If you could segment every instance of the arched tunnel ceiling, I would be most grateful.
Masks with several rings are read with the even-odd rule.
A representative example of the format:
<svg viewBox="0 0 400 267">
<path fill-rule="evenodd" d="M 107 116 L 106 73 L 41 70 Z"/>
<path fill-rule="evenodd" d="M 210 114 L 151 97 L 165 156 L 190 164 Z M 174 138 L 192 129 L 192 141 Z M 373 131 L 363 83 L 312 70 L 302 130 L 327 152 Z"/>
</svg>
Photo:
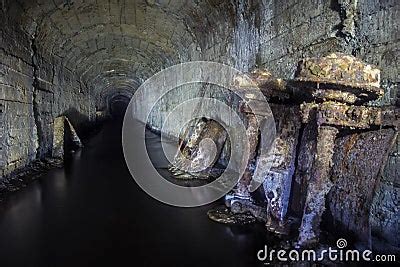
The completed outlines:
<svg viewBox="0 0 400 267">
<path fill-rule="evenodd" d="M 15 0 L 14 11 L 16 21 L 22 25 L 23 29 L 34 37 L 36 45 L 41 51 L 45 51 L 60 60 L 62 65 L 77 75 L 86 86 L 101 91 L 107 88 L 115 88 L 119 86 L 132 88 L 156 72 L 166 67 L 183 61 L 201 59 L 201 51 L 206 48 L 206 40 L 208 36 L 223 34 L 228 35 L 219 24 L 232 22 L 232 8 L 230 1 L 215 0 L 201 1 L 168 0 Z"/>
</svg>

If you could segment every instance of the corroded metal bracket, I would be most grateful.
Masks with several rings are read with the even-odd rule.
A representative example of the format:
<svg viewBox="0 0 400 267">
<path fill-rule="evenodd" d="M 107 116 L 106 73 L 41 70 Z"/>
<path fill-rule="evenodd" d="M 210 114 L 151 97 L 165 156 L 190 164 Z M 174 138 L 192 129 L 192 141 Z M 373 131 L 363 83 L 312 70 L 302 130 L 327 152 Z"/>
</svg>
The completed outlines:
<svg viewBox="0 0 400 267">
<path fill-rule="evenodd" d="M 247 168 L 236 189 L 225 197 L 225 203 L 228 208 L 230 213 L 237 214 L 242 214 L 246 213 L 251 214 L 260 221 L 264 222 L 268 231 L 280 234 L 289 234 L 290 224 L 286 217 L 288 209 L 292 179 L 294 172 L 294 166 L 297 142 L 301 123 L 300 115 L 298 111 L 298 107 L 290 107 L 283 105 L 270 104 L 272 113 L 265 111 L 265 102 L 255 99 L 251 93 L 245 94 L 245 98 L 240 107 L 240 110 L 248 122 L 248 129 L 247 133 L 251 142 L 251 156 L 247 164 Z M 267 70 L 256 70 L 249 74 L 253 82 L 252 84 L 240 84 L 242 90 L 246 91 L 246 86 L 251 87 L 254 83 L 260 88 L 265 96 L 269 99 L 271 98 L 288 99 L 289 94 L 285 93 L 284 84 L 283 80 L 275 79 Z M 258 125 L 257 122 L 262 122 L 264 118 L 274 116 L 275 122 L 280 126 L 276 129 L 277 137 L 271 142 L 275 142 L 274 150 L 270 158 L 261 158 L 256 151 L 262 146 L 268 147 L 268 136 L 259 135 L 257 127 L 268 127 L 268 125 Z M 252 179 L 258 179 L 263 178 L 264 199 L 265 203 L 260 202 L 256 204 L 248 189 L 250 183 Z M 253 173 L 256 165 L 261 170 L 258 174 Z M 248 108 L 251 102 L 252 109 Z M 256 178 L 255 175 L 261 176 Z"/>
<path fill-rule="evenodd" d="M 326 200 L 332 201 L 329 206 L 334 212 L 337 206 L 337 202 L 344 198 L 342 193 L 338 191 L 330 194 L 337 183 L 350 185 L 347 175 L 355 175 L 350 171 L 345 175 L 335 174 L 334 160 L 341 158 L 348 160 L 342 150 L 337 144 L 349 144 L 348 151 L 352 151 L 352 139 L 362 144 L 361 138 L 373 138 L 374 134 L 355 136 L 362 130 L 376 130 L 383 127 L 387 129 L 380 133 L 381 137 L 377 142 L 384 147 L 388 146 L 394 131 L 400 128 L 400 109 L 393 107 L 385 107 L 367 106 L 368 101 L 376 99 L 383 95 L 383 89 L 379 87 L 380 81 L 380 70 L 351 56 L 340 54 L 332 54 L 326 57 L 305 59 L 300 62 L 295 79 L 288 81 L 274 78 L 269 71 L 258 69 L 248 74 L 252 82 L 239 77 L 237 85 L 244 93 L 244 98 L 240 105 L 239 110 L 247 124 L 246 135 L 250 142 L 250 157 L 244 162 L 246 169 L 236 188 L 225 197 L 225 208 L 219 208 L 209 212 L 209 217 L 218 222 L 238 224 L 255 222 L 251 217 L 264 222 L 268 231 L 280 234 L 288 234 L 291 224 L 287 213 L 291 204 L 301 218 L 297 246 L 304 247 L 316 245 L 320 238 L 320 225 L 325 208 Z M 265 97 L 275 104 L 270 104 L 277 128 L 274 153 L 271 168 L 266 168 L 269 159 L 263 159 L 258 156 L 258 150 L 265 140 L 258 130 L 258 123 L 270 115 L 263 107 L 265 103 L 256 99 L 249 89 L 254 89 L 254 83 L 261 90 Z M 254 177 L 254 169 L 257 164 L 266 171 L 261 172 L 264 180 L 263 187 L 265 195 L 264 202 L 256 202 L 250 193 L 249 186 L 252 181 L 261 177 Z M 373 189 L 364 189 L 365 203 L 369 203 Z M 351 188 L 352 195 L 348 199 L 360 195 L 360 188 Z M 381 153 L 376 164 L 378 170 L 383 163 L 385 156 Z M 379 179 L 376 171 L 371 174 L 371 184 L 375 184 Z M 298 206 L 291 203 L 292 192 L 296 190 Z M 188 146 L 195 150 L 198 134 L 192 143 L 188 140 Z M 369 226 L 363 226 L 361 233 L 368 233 Z M 364 205 L 363 213 L 368 214 L 369 208 Z M 343 133 L 351 136 L 343 141 Z M 363 224 L 367 224 L 368 220 L 362 219 Z M 303 135 L 299 138 L 301 127 Z"/>
<path fill-rule="evenodd" d="M 303 123 L 308 123 L 310 120 L 310 112 L 314 109 L 318 110 L 317 121 L 318 125 L 330 125 L 340 127 L 347 127 L 355 129 L 368 129 L 372 126 L 393 126 L 398 127 L 398 123 L 400 119 L 400 109 L 392 107 L 381 107 L 359 106 L 350 105 L 343 103 L 329 101 L 318 104 L 314 103 L 302 103 L 301 108 Z"/>
<path fill-rule="evenodd" d="M 301 111 L 303 123 L 312 123 L 317 125 L 316 153 L 312 164 L 301 225 L 299 231 L 298 246 L 305 247 L 315 245 L 319 240 L 320 224 L 325 207 L 327 195 L 335 182 L 331 180 L 332 162 L 336 138 L 342 129 L 369 129 L 373 126 L 397 126 L 399 119 L 399 111 L 393 108 L 386 108 L 361 106 L 368 101 L 376 99 L 383 94 L 383 90 L 379 87 L 380 79 L 380 71 L 372 66 L 364 63 L 353 57 L 341 54 L 333 54 L 323 58 L 309 58 L 300 62 L 296 78 L 290 84 L 304 90 L 313 97 L 313 101 L 301 103 Z"/>
</svg>

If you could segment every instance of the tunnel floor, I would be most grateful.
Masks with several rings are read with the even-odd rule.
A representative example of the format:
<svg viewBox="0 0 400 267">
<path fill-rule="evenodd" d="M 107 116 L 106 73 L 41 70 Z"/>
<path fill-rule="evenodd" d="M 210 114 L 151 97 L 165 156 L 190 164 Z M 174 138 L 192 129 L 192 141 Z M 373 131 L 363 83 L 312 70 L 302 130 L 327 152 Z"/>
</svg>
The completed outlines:
<svg viewBox="0 0 400 267">
<path fill-rule="evenodd" d="M 205 212 L 217 203 L 197 208 L 178 208 L 165 205 L 155 200 L 142 191 L 130 176 L 123 157 L 121 145 L 121 122 L 106 123 L 100 132 L 90 140 L 84 148 L 73 155 L 63 168 L 52 170 L 22 190 L 12 195 L 0 205 L 0 266 L 87 266 L 127 264 L 134 266 L 264 266 L 256 259 L 256 252 L 266 245 L 266 232 L 261 225 L 234 227 L 219 224 L 209 220 Z M 153 138 L 147 139 L 153 149 L 159 149 L 157 137 L 153 134 Z"/>
</svg>

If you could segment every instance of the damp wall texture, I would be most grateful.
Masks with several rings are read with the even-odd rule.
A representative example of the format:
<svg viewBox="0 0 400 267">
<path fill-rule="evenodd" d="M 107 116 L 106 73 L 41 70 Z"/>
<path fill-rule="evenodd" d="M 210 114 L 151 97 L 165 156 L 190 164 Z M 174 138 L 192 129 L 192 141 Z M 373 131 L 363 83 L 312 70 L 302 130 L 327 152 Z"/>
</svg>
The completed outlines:
<svg viewBox="0 0 400 267">
<path fill-rule="evenodd" d="M 369 63 L 377 65 L 382 71 L 382 84 L 386 91 L 385 95 L 382 99 L 370 104 L 379 105 L 397 104 L 397 90 L 399 79 L 397 62 L 398 52 L 397 46 L 399 41 L 398 17 L 400 10 L 400 4 L 395 1 L 364 0 L 360 1 L 350 0 L 290 0 L 286 1 L 268 0 L 250 1 L 215 1 L 215 6 L 219 10 L 211 22 L 207 17 L 207 22 L 196 17 L 192 18 L 202 33 L 197 40 L 201 52 L 189 60 L 208 60 L 227 64 L 245 72 L 257 67 L 265 67 L 278 77 L 286 79 L 293 77 L 299 60 L 305 57 L 322 56 L 332 52 L 343 52 L 354 55 Z M 149 123 L 159 131 L 167 113 L 184 100 L 198 96 L 200 86 L 192 89 L 179 90 L 164 97 L 151 118 Z M 205 8 L 199 4 L 198 8 Z"/>
<path fill-rule="evenodd" d="M 381 70 L 381 83 L 385 90 L 385 96 L 371 105 L 399 105 L 399 94 L 398 87 L 400 83 L 399 49 L 400 39 L 400 2 L 395 0 L 335 0 L 331 1 L 315 0 L 290 0 L 288 1 L 265 1 L 261 17 L 259 51 L 256 64 L 266 67 L 279 77 L 293 77 L 296 68 L 296 64 L 300 58 L 312 56 L 321 56 L 334 51 L 344 52 L 355 56 L 366 62 L 377 65 Z M 370 217 L 374 233 L 388 243 L 398 248 L 400 247 L 400 212 L 399 208 L 400 198 L 400 147 L 398 139 L 390 154 L 379 184 L 377 186 Z"/>
<path fill-rule="evenodd" d="M 51 149 L 54 118 L 63 114 L 67 115 L 75 126 L 84 125 L 89 121 L 94 121 L 96 112 L 106 109 L 108 99 L 117 94 L 131 95 L 141 83 L 159 70 L 177 63 L 192 60 L 210 60 L 228 64 L 242 71 L 248 71 L 255 67 L 265 67 L 280 78 L 293 78 L 298 60 L 308 56 L 321 56 L 331 52 L 345 52 L 356 56 L 369 63 L 376 64 L 382 71 L 382 83 L 386 91 L 384 98 L 372 104 L 379 105 L 398 104 L 400 21 L 400 3 L 396 0 L 245 0 L 175 1 L 116 1 L 100 0 L 94 1 L 40 0 L 1 0 L 0 81 L 0 135 L 1 151 L 0 166 L 2 178 L 38 159 L 46 157 Z M 373 205 L 380 211 L 373 214 L 372 218 L 398 218 L 400 146 L 398 141 L 391 154 Z M 198 95 L 198 87 L 182 91 L 178 90 L 166 96 L 150 120 L 151 125 L 156 129 L 160 129 L 166 115 L 177 103 Z M 399 232 L 397 221 L 392 220 L 387 224 L 375 224 L 376 228 L 385 229 L 386 237 L 392 241 L 391 230 Z"/>
<path fill-rule="evenodd" d="M 24 31 L 11 17 L 11 12 L 18 12 L 18 10 L 11 10 L 3 0 L 1 8 L 0 22 L 1 26 L 0 39 L 0 123 L 0 139 L 1 151 L 0 166 L 2 178 L 28 165 L 34 160 L 43 159 L 51 155 L 53 140 L 53 126 L 54 118 L 63 114 L 68 114 L 76 125 L 81 124 L 90 119 L 91 109 L 91 102 L 88 94 L 83 86 L 79 82 L 76 75 L 67 69 L 53 56 L 43 49 L 42 44 L 35 42 L 36 34 L 34 27 L 31 32 Z"/>
<path fill-rule="evenodd" d="M 204 60 L 210 60 L 228 64 L 237 68 L 242 71 L 247 71 L 257 67 L 265 67 L 278 77 L 286 79 L 293 78 L 296 70 L 298 61 L 302 58 L 324 56 L 332 52 L 342 52 L 353 55 L 368 63 L 376 65 L 381 71 L 381 83 L 386 92 L 382 99 L 370 103 L 370 105 L 400 105 L 398 86 L 400 82 L 399 70 L 400 14 L 400 2 L 393 0 L 334 0 L 330 1 L 320 0 L 290 0 L 286 1 L 266 0 L 264 1 L 241 1 L 233 3 L 223 3 L 224 8 L 232 7 L 235 15 L 231 23 L 221 20 L 217 26 L 224 29 L 220 35 L 207 35 L 202 49 L 202 56 Z M 370 218 L 374 234 L 385 242 L 395 247 L 400 248 L 399 210 L 400 192 L 400 148 L 398 139 L 390 153 L 380 181 L 376 186 Z M 179 95 L 183 99 L 191 96 L 184 93 Z M 153 125 L 159 125 L 156 121 Z M 167 105 L 165 111 L 169 110 Z"/>
<path fill-rule="evenodd" d="M 399 48 L 400 40 L 400 2 L 395 0 L 334 0 L 330 1 L 320 0 L 290 0 L 286 1 L 268 0 L 266 1 L 249 1 L 241 6 L 244 12 L 239 14 L 252 18 L 240 26 L 236 25 L 234 36 L 245 36 L 249 38 L 234 38 L 233 47 L 230 52 L 236 60 L 235 65 L 242 70 L 250 69 L 255 66 L 267 68 L 278 77 L 285 78 L 292 78 L 295 73 L 299 58 L 322 56 L 335 51 L 351 54 L 367 62 L 378 66 L 381 70 L 381 83 L 386 95 L 380 100 L 369 104 L 374 105 L 400 105 L 399 99 L 400 69 L 399 62 L 400 52 Z M 380 181 L 376 188 L 371 210 L 370 219 L 374 235 L 396 248 L 400 248 L 400 172 L 400 143 L 398 139 L 391 151 Z"/>
</svg>

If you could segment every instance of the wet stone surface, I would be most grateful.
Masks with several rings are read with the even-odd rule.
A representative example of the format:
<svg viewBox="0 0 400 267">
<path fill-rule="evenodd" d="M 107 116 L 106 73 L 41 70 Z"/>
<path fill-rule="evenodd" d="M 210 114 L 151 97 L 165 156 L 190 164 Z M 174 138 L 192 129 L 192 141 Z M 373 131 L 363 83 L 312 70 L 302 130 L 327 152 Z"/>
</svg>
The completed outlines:
<svg viewBox="0 0 400 267">
<path fill-rule="evenodd" d="M 251 224 L 256 222 L 256 218 L 249 213 L 250 212 L 242 213 L 234 213 L 224 205 L 222 205 L 212 209 L 207 212 L 208 217 L 212 220 L 220 223 L 232 225 L 244 225 Z"/>
<path fill-rule="evenodd" d="M 176 179 L 209 179 L 218 176 L 222 172 L 217 168 L 213 168 L 222 150 L 226 140 L 227 134 L 223 127 L 218 122 L 211 120 L 207 120 L 200 120 L 194 123 L 193 130 L 186 132 L 187 136 L 181 141 L 181 146 L 179 149 L 179 153 L 175 156 L 173 164 L 169 166 L 169 169 Z M 216 146 L 215 155 L 211 155 L 210 151 L 205 151 L 201 150 L 200 142 L 205 139 L 210 139 Z"/>
<path fill-rule="evenodd" d="M 375 100 L 383 95 L 383 89 L 380 88 L 380 70 L 372 65 L 366 63 L 355 57 L 341 53 L 333 53 L 324 57 L 307 58 L 300 61 L 293 84 L 305 90 L 309 90 L 316 97 L 320 99 L 337 100 L 350 103 L 359 102 L 366 102 L 370 100 Z"/>
<path fill-rule="evenodd" d="M 261 225 L 253 224 L 238 228 L 210 221 L 206 212 L 218 203 L 198 208 L 182 209 L 163 204 L 147 195 L 134 181 L 125 165 L 121 145 L 120 125 L 112 123 L 104 126 L 101 132 L 67 162 L 63 168 L 52 170 L 27 187 L 13 194 L 0 205 L 0 257 L 2 266 L 110 266 L 131 264 L 137 266 L 244 266 L 265 266 L 256 259 L 256 252 L 266 244 L 272 244 Z M 148 133 L 148 141 L 157 169 L 165 167 L 165 159 L 158 156 L 160 149 L 159 137 L 152 133 Z"/>
<path fill-rule="evenodd" d="M 55 168 L 59 168 L 63 166 L 63 161 L 60 159 L 54 158 L 56 159 L 48 159 L 40 161 L 36 161 L 32 163 L 24 169 L 20 169 L 17 173 L 15 173 L 13 177 L 8 179 L 7 178 L 0 180 L 0 204 L 7 199 L 8 196 L 13 193 L 24 188 L 37 179 L 38 179 L 51 169 Z"/>
<path fill-rule="evenodd" d="M 374 194 L 377 186 L 380 182 L 380 178 L 382 166 L 387 159 L 388 152 L 391 150 L 395 136 L 395 131 L 392 129 L 384 129 L 376 131 L 372 131 L 359 134 L 356 133 L 336 139 L 336 145 L 335 154 L 333 160 L 337 163 L 333 166 L 331 178 L 335 183 L 329 195 L 329 211 L 333 218 L 333 223 L 334 227 L 348 233 L 350 232 L 356 236 L 360 242 L 363 242 L 365 246 L 371 247 L 371 242 L 370 211 Z"/>
</svg>

